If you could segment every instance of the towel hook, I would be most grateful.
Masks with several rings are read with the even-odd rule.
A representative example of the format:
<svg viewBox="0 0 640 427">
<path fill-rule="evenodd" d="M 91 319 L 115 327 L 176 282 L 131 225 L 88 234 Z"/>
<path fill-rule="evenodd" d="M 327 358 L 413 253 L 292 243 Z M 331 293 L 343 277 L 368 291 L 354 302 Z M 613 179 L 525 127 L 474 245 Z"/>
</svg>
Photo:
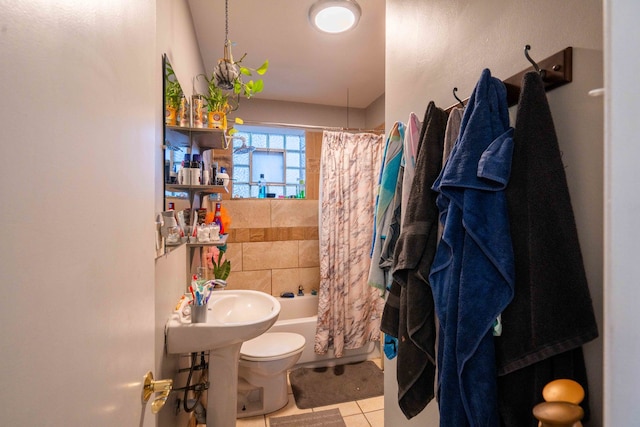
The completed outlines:
<svg viewBox="0 0 640 427">
<path fill-rule="evenodd" d="M 459 88 L 455 87 L 453 89 L 453 95 L 456 100 L 460 103 L 461 108 L 465 108 L 464 102 L 458 97 L 456 93 L 458 89 Z"/>
<path fill-rule="evenodd" d="M 533 66 L 536 72 L 538 72 L 541 78 L 544 80 L 546 76 L 546 74 L 545 70 L 540 68 L 536 62 L 531 58 L 528 52 L 531 48 L 531 46 L 527 44 L 524 49 L 524 53 L 526 58 Z"/>
</svg>

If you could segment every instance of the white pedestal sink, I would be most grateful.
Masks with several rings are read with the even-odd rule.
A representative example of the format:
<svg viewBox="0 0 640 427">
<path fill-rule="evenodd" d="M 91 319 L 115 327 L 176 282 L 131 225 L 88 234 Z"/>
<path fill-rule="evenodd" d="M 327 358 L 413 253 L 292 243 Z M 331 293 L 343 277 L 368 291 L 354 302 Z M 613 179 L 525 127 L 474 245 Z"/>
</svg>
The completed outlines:
<svg viewBox="0 0 640 427">
<path fill-rule="evenodd" d="M 167 352 L 173 354 L 180 354 L 205 351 L 209 351 L 209 380 L 210 384 L 207 394 L 207 427 L 234 427 L 236 423 L 238 363 L 240 349 L 243 342 L 261 335 L 275 323 L 280 311 L 280 305 L 277 299 L 263 292 L 247 290 L 226 290 L 214 292 L 208 302 L 207 322 L 193 324 L 179 313 L 173 313 L 168 321 L 165 329 Z"/>
</svg>

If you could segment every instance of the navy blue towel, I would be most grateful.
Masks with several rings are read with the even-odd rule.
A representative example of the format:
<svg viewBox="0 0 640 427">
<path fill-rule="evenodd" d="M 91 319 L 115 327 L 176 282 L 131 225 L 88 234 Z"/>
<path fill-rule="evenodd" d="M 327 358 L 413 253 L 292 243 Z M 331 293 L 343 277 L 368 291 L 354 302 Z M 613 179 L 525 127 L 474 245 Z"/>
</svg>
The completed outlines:
<svg viewBox="0 0 640 427">
<path fill-rule="evenodd" d="M 445 166 L 433 187 L 440 194 L 437 201 L 443 228 L 443 234 L 434 259 L 429 278 L 433 290 L 436 313 L 439 321 L 438 366 L 438 396 L 441 426 L 460 427 L 468 426 L 499 427 L 494 343 L 492 331 L 494 322 L 513 298 L 514 264 L 504 190 L 509 180 L 513 142 L 509 121 L 505 85 L 498 79 L 492 77 L 489 70 L 484 69 L 464 113 L 459 136 Z"/>
</svg>

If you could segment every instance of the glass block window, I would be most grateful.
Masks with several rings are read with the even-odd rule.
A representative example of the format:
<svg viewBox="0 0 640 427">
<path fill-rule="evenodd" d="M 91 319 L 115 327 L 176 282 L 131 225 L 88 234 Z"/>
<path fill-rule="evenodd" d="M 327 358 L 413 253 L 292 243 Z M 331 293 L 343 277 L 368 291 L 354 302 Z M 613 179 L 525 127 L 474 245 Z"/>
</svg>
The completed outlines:
<svg viewBox="0 0 640 427">
<path fill-rule="evenodd" d="M 264 172 L 267 185 L 267 193 L 274 193 L 276 198 L 283 197 L 297 197 L 299 180 L 306 180 L 305 167 L 306 158 L 305 151 L 305 134 L 304 130 L 288 128 L 236 125 L 237 132 L 234 136 L 240 136 L 246 139 L 246 145 L 255 148 L 251 153 L 233 153 L 233 198 L 246 198 L 258 196 L 258 181 L 260 174 Z M 242 146 L 243 142 L 240 138 L 234 138 L 233 143 L 233 151 Z"/>
</svg>

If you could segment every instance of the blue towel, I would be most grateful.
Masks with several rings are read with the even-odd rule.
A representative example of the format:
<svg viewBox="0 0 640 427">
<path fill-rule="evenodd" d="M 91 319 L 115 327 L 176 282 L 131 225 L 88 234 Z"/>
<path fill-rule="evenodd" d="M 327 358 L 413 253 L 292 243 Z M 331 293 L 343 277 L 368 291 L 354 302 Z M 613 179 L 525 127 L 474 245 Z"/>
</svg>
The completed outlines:
<svg viewBox="0 0 640 427">
<path fill-rule="evenodd" d="M 496 319 L 513 298 L 514 264 L 504 190 L 509 179 L 513 141 L 513 129 L 509 127 L 509 120 L 505 86 L 500 80 L 492 77 L 489 70 L 484 69 L 464 113 L 459 136 L 444 168 L 432 188 L 440 193 L 437 200 L 443 232 L 429 275 L 440 331 L 438 349 L 438 398 L 440 410 L 440 425 L 450 427 L 477 426 L 487 427 L 500 426 L 497 399 L 497 376 L 492 327 Z"/>
<path fill-rule="evenodd" d="M 389 280 L 388 276 L 389 266 L 384 266 L 385 261 L 382 252 L 387 234 L 394 215 L 394 208 L 393 203 L 402 157 L 405 125 L 400 122 L 396 122 L 390 131 L 387 139 L 379 179 L 379 184 L 374 217 L 374 229 L 371 252 L 371 261 L 368 279 L 368 285 L 377 288 L 381 291 L 381 295 L 385 294 Z"/>
</svg>

